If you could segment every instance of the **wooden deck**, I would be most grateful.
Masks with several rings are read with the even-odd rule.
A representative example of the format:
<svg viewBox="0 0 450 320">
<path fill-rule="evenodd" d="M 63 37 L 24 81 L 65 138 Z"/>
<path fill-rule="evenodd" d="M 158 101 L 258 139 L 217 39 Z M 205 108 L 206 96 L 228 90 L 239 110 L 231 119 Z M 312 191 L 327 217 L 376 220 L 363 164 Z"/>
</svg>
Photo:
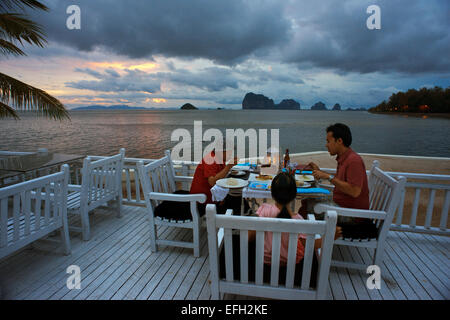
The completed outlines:
<svg viewBox="0 0 450 320">
<path fill-rule="evenodd" d="M 168 247 L 161 247 L 158 252 L 152 253 L 149 248 L 148 226 L 143 208 L 124 206 L 124 217 L 119 219 L 106 208 L 97 209 L 92 217 L 92 239 L 86 243 L 82 241 L 79 234 L 71 234 L 72 246 L 72 255 L 63 256 L 59 247 L 59 236 L 55 237 L 56 242 L 51 239 L 38 241 L 31 247 L 0 261 L 0 285 L 2 289 L 3 299 L 183 299 L 187 300 L 210 299 L 208 279 L 209 270 L 207 256 L 206 229 L 201 240 L 201 257 L 194 259 L 191 249 Z M 450 246 L 450 237 L 398 232 L 390 232 L 388 239 L 381 290 L 368 290 L 366 286 L 367 275 L 363 272 L 332 267 L 329 282 L 330 287 L 329 299 L 360 300 L 408 300 L 446 300 L 450 298 L 449 264 Z M 69 265 L 78 265 L 81 269 L 81 290 L 69 290 L 66 286 L 68 275 L 65 271 Z M 356 261 L 369 261 L 367 249 L 339 248 L 333 254 Z M 160 232 L 166 237 L 186 240 L 192 237 L 188 230 L 160 228 Z M 247 297 L 226 295 L 227 299 L 247 299 Z"/>
</svg>

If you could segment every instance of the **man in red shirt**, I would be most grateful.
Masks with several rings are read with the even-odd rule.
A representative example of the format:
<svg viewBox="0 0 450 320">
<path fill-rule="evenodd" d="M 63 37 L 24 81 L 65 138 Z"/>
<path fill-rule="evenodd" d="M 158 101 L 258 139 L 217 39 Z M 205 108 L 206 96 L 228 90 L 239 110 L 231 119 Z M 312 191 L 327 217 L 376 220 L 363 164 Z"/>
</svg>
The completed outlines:
<svg viewBox="0 0 450 320">
<path fill-rule="evenodd" d="M 325 172 L 321 171 L 317 164 L 311 162 L 309 165 L 313 170 L 313 176 L 317 179 L 326 179 L 335 186 L 333 194 L 333 201 L 338 205 L 342 207 L 358 209 L 369 209 L 369 193 L 367 177 L 365 165 L 361 157 L 350 148 L 352 141 L 352 136 L 349 127 L 344 124 L 337 123 L 327 128 L 326 146 L 331 156 L 336 155 L 337 167 L 336 175 L 332 175 Z M 343 228 L 343 233 L 344 237 L 359 238 L 373 237 L 377 234 L 373 223 L 369 219 L 357 218 L 339 217 L 338 222 Z"/>
<path fill-rule="evenodd" d="M 213 202 L 210 189 L 216 184 L 216 181 L 227 177 L 230 170 L 237 162 L 236 156 L 231 163 L 225 165 L 228 155 L 228 151 L 217 151 L 222 153 L 222 158 L 218 157 L 213 150 L 209 155 L 205 156 L 196 168 L 190 190 L 191 194 L 201 193 L 207 196 L 207 201 L 203 204 L 198 203 L 199 215 L 204 216 L 206 205 L 213 203 L 217 205 L 217 213 L 224 214 L 227 209 L 233 209 L 233 214 L 240 214 L 241 198 L 239 197 L 235 197 L 228 195 L 222 202 Z M 244 202 L 245 208 L 247 208 L 248 204 Z"/>
<path fill-rule="evenodd" d="M 225 178 L 228 174 L 230 170 L 235 164 L 231 163 L 226 165 L 225 162 L 226 156 L 226 152 L 223 152 L 223 158 L 219 160 L 216 156 L 214 151 L 213 151 L 202 160 L 198 165 L 195 171 L 193 179 L 190 190 L 190 194 L 200 193 L 204 193 L 207 197 L 206 204 L 213 203 L 210 189 L 215 185 L 216 181 Z"/>
</svg>

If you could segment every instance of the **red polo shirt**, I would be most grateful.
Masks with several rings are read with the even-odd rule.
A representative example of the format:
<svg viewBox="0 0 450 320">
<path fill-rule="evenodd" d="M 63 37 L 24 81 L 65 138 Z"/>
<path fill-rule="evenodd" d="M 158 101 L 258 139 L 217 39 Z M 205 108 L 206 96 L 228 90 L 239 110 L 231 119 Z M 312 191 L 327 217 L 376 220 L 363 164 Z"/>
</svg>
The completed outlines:
<svg viewBox="0 0 450 320">
<path fill-rule="evenodd" d="M 213 161 L 207 161 L 213 163 L 208 164 L 206 160 L 209 157 L 215 157 L 213 152 L 203 159 L 197 167 L 195 171 L 193 179 L 190 190 L 190 193 L 193 194 L 201 193 L 206 195 L 207 197 L 206 203 L 213 203 L 212 199 L 211 190 L 210 192 L 211 187 L 208 181 L 208 177 L 214 176 L 225 168 L 225 164 L 217 164 L 215 160 Z"/>
<path fill-rule="evenodd" d="M 336 158 L 338 164 L 337 167 L 336 178 L 350 184 L 361 188 L 361 194 L 356 198 L 354 198 L 349 195 L 343 193 L 339 189 L 335 188 L 333 195 L 333 201 L 342 207 L 358 209 L 369 209 L 369 194 L 367 177 L 365 165 L 361 157 L 350 148 L 343 155 Z"/>
</svg>

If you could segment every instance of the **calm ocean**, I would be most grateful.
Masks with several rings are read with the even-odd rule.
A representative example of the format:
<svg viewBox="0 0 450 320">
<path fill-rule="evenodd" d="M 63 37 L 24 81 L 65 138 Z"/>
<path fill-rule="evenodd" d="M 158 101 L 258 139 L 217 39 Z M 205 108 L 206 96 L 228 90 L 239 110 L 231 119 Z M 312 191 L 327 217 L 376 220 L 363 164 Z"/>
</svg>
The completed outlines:
<svg viewBox="0 0 450 320">
<path fill-rule="evenodd" d="M 170 141 L 172 131 L 178 128 L 185 128 L 192 133 L 194 121 L 203 120 L 203 131 L 209 128 L 228 129 L 280 129 L 280 144 L 283 149 L 288 148 L 294 153 L 325 150 L 325 129 L 329 124 L 340 122 L 347 124 L 352 129 L 353 139 L 352 148 L 358 152 L 405 155 L 450 157 L 450 119 L 430 118 L 426 119 L 393 115 L 377 115 L 364 112 L 289 111 L 223 110 L 171 111 L 150 111 L 83 111 L 71 112 L 71 121 L 58 122 L 35 117 L 31 115 L 23 115 L 21 121 L 9 120 L 1 120 L 0 139 L 0 150 L 23 151 L 35 151 L 39 148 L 46 148 L 53 152 L 77 154 L 108 155 L 118 152 L 119 148 L 124 147 L 128 157 L 158 158 L 163 155 L 164 150 L 172 148 L 176 143 Z"/>
</svg>

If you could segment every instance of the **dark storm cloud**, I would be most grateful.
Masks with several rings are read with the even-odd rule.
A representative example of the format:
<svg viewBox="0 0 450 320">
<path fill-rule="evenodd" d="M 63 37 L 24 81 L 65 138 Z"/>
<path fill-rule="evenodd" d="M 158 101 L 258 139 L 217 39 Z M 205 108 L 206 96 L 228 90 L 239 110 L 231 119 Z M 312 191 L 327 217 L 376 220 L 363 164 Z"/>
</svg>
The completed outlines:
<svg viewBox="0 0 450 320">
<path fill-rule="evenodd" d="M 50 40 L 87 52 L 99 46 L 107 51 L 133 58 L 150 58 L 157 53 L 166 57 L 207 58 L 222 64 L 236 64 L 253 55 L 261 59 L 293 63 L 304 69 L 315 67 L 333 69 L 339 74 L 351 72 L 368 73 L 377 71 L 385 73 L 396 72 L 407 73 L 450 72 L 450 19 L 449 0 L 410 1 L 406 0 L 323 0 L 319 1 L 305 0 L 229 0 L 225 1 L 195 0 L 163 0 L 159 1 L 141 0 L 128 1 L 88 0 L 77 1 L 82 13 L 81 30 L 68 30 L 65 25 L 67 17 L 66 8 L 75 2 L 66 0 L 46 0 L 52 13 L 34 13 L 34 18 L 43 24 Z M 367 30 L 366 21 L 369 16 L 366 12 L 367 7 L 373 3 L 381 7 L 381 30 Z"/>
<path fill-rule="evenodd" d="M 165 72 L 149 73 L 139 70 L 132 70 L 126 69 L 124 76 L 111 69 L 106 69 L 105 74 L 88 68 L 76 68 L 75 71 L 89 75 L 99 80 L 84 80 L 73 82 L 67 82 L 65 86 L 80 89 L 87 89 L 95 91 L 113 92 L 116 91 L 143 91 L 152 93 L 160 91 L 161 82 L 169 82 L 184 86 L 189 86 L 208 91 L 215 92 L 223 90 L 227 88 L 238 89 L 238 81 L 229 68 L 210 67 L 194 72 L 184 69 L 176 69 L 170 72 Z"/>
<path fill-rule="evenodd" d="M 160 91 L 161 82 L 145 73 L 139 70 L 125 70 L 126 74 L 122 76 L 113 70 L 107 69 L 105 73 L 101 73 L 88 68 L 84 69 L 76 68 L 75 71 L 84 73 L 93 76 L 99 80 L 83 80 L 64 83 L 68 87 L 79 89 L 85 89 L 94 91 L 109 92 L 141 92 L 154 93 Z"/>
<path fill-rule="evenodd" d="M 367 73 L 378 71 L 383 73 L 400 72 L 410 74 L 432 72 L 450 72 L 450 10 L 449 1 L 445 0 L 412 1 L 370 0 L 344 1 L 338 0 L 321 1 L 319 6 L 316 1 L 291 1 L 287 13 L 297 24 L 294 38 L 284 48 L 282 55 L 284 61 L 296 63 L 303 68 L 312 66 L 333 69 L 342 73 L 352 72 Z M 369 30 L 366 26 L 366 21 L 369 16 L 366 12 L 367 6 L 377 4 L 381 10 L 381 30 Z"/>
<path fill-rule="evenodd" d="M 290 24 L 283 16 L 282 7 L 277 3 L 264 0 L 232 0 L 222 1 L 200 0 L 162 0 L 158 1 L 140 0 L 129 1 L 89 0 L 72 1 L 62 0 L 48 0 L 44 2 L 51 8 L 51 13 L 30 14 L 44 26 L 50 40 L 56 41 L 84 51 L 91 51 L 97 46 L 103 46 L 115 53 L 134 58 L 150 57 L 155 54 L 177 57 L 197 58 L 201 57 L 228 64 L 240 61 L 260 48 L 270 47 L 287 40 Z M 81 9 L 81 30 L 70 30 L 66 29 L 67 7 L 76 3 Z"/>
</svg>

